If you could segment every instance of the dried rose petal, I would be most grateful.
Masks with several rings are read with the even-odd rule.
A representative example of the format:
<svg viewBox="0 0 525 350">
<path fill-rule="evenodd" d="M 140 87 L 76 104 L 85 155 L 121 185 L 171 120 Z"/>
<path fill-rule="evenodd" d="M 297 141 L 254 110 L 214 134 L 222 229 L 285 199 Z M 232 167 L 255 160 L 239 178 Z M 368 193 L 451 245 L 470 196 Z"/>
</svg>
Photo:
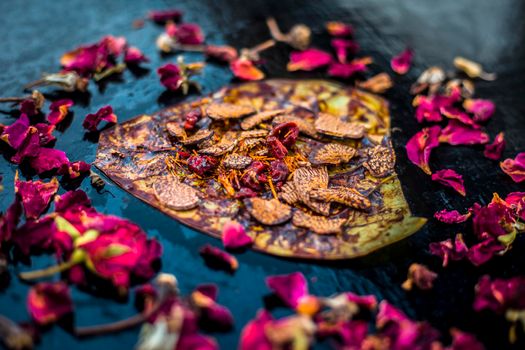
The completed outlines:
<svg viewBox="0 0 525 350">
<path fill-rule="evenodd" d="M 242 57 L 234 60 L 230 64 L 230 68 L 234 76 L 242 80 L 253 81 L 264 79 L 265 75 L 261 70 L 257 68 L 251 60 Z"/>
<path fill-rule="evenodd" d="M 102 38 L 99 42 L 99 46 L 101 51 L 106 51 L 110 55 L 111 55 L 115 58 L 119 57 L 124 51 L 127 45 L 126 37 L 115 37 L 111 35 L 107 35 Z"/>
<path fill-rule="evenodd" d="M 180 69 L 177 65 L 170 63 L 165 65 L 158 68 L 157 72 L 160 77 L 161 84 L 168 89 L 173 91 L 177 91 L 181 86 L 184 80 Z"/>
<path fill-rule="evenodd" d="M 287 275 L 282 275 L 270 276 L 266 278 L 266 284 L 289 308 L 296 309 L 301 303 L 308 295 L 308 287 L 306 279 L 303 274 L 299 272 L 295 272 Z"/>
<path fill-rule="evenodd" d="M 239 350 L 272 350 L 273 348 L 271 343 L 267 337 L 265 332 L 265 328 L 273 321 L 272 315 L 267 311 L 263 309 L 258 312 L 256 317 L 245 325 L 241 333 L 239 345 Z"/>
<path fill-rule="evenodd" d="M 5 213 L 0 214 L 0 247 L 2 246 L 2 242 L 10 240 L 12 235 L 14 231 L 18 225 L 20 218 L 22 214 L 22 207 L 20 198 L 16 195 L 13 203 L 9 206 Z"/>
<path fill-rule="evenodd" d="M 74 104 L 72 100 L 68 99 L 64 99 L 53 102 L 49 108 L 51 112 L 47 115 L 47 119 L 50 124 L 55 125 L 61 122 L 66 117 L 69 112 L 69 108 Z"/>
<path fill-rule="evenodd" d="M 52 246 L 56 229 L 53 217 L 48 215 L 36 220 L 26 221 L 23 225 L 16 230 L 12 237 L 12 241 L 23 254 L 28 255 L 34 249 L 39 250 L 48 249 Z"/>
<path fill-rule="evenodd" d="M 39 145 L 44 146 L 56 140 L 56 137 L 51 133 L 53 133 L 55 129 L 55 125 L 51 125 L 46 123 L 38 123 L 34 125 L 34 127 L 37 131 L 39 139 Z"/>
<path fill-rule="evenodd" d="M 39 174 L 52 170 L 59 169 L 64 165 L 69 164 L 69 160 L 64 152 L 60 150 L 48 148 L 39 148 L 30 160 L 30 166 Z"/>
<path fill-rule="evenodd" d="M 495 238 L 489 238 L 485 240 L 470 247 L 468 254 L 468 258 L 474 266 L 479 266 L 485 263 L 491 259 L 495 255 L 506 250 L 506 247 Z"/>
<path fill-rule="evenodd" d="M 337 58 L 340 63 L 346 63 L 348 55 L 354 55 L 359 49 L 359 45 L 353 40 L 337 38 L 331 39 L 331 45 L 336 53 Z"/>
<path fill-rule="evenodd" d="M 85 192 L 81 190 L 76 190 L 74 191 L 69 191 L 59 196 L 55 196 L 54 202 L 55 206 L 55 212 L 59 213 L 63 213 L 67 211 L 72 212 L 77 212 L 91 207 L 91 202 L 89 198 Z"/>
<path fill-rule="evenodd" d="M 73 71 L 84 77 L 88 76 L 95 72 L 102 70 L 108 66 L 108 57 L 106 56 L 107 52 L 101 51 L 98 43 L 86 46 L 81 46 L 71 51 L 65 53 L 60 59 L 60 63 L 66 71 Z"/>
<path fill-rule="evenodd" d="M 431 254 L 439 256 L 443 259 L 443 267 L 447 267 L 450 260 L 456 261 L 461 260 L 466 257 L 468 252 L 468 248 L 463 240 L 462 234 L 457 234 L 453 243 L 450 238 L 444 241 L 438 242 L 434 242 L 430 243 L 429 248 Z"/>
<path fill-rule="evenodd" d="M 20 197 L 26 218 L 31 219 L 37 219 L 47 208 L 52 198 L 58 190 L 59 186 L 58 180 L 54 178 L 49 182 L 46 183 L 40 180 L 32 181 L 20 181 L 17 174 L 15 178 L 15 193 Z"/>
<path fill-rule="evenodd" d="M 410 161 L 421 168 L 426 174 L 432 174 L 428 163 L 429 161 L 432 149 L 439 145 L 439 137 L 441 133 L 441 128 L 438 126 L 431 126 L 433 127 L 423 129 L 417 133 L 407 142 L 406 147 L 408 157 Z"/>
<path fill-rule="evenodd" d="M 144 62 L 149 62 L 149 59 L 145 56 L 141 50 L 135 47 L 131 46 L 126 49 L 124 57 L 124 62 L 127 64 L 133 65 L 137 65 Z"/>
<path fill-rule="evenodd" d="M 248 246 L 253 243 L 253 238 L 246 234 L 244 227 L 236 221 L 229 221 L 223 226 L 222 233 L 222 241 L 225 248 L 230 249 L 236 249 Z"/>
<path fill-rule="evenodd" d="M 330 22 L 325 23 L 325 26 L 329 34 L 333 36 L 349 36 L 353 34 L 354 30 L 352 26 L 341 22 L 332 21 Z"/>
<path fill-rule="evenodd" d="M 450 119 L 455 119 L 466 125 L 467 125 L 475 129 L 479 129 L 481 127 L 480 126 L 476 124 L 476 123 L 469 115 L 458 108 L 451 106 L 444 106 L 440 108 L 440 112 L 445 116 Z"/>
<path fill-rule="evenodd" d="M 88 114 L 85 118 L 83 124 L 84 129 L 92 132 L 97 131 L 98 126 L 103 120 L 111 124 L 117 123 L 117 118 L 116 114 L 114 114 L 111 106 L 107 105 L 100 108 L 96 113 L 92 114 Z"/>
<path fill-rule="evenodd" d="M 211 45 L 206 45 L 204 53 L 207 57 L 220 61 L 228 63 L 233 61 L 238 58 L 238 52 L 234 47 L 225 45 L 221 46 Z"/>
<path fill-rule="evenodd" d="M 62 175 L 66 175 L 70 179 L 74 179 L 78 178 L 84 174 L 86 174 L 90 171 L 91 167 L 91 165 L 83 161 L 78 161 L 76 162 L 71 162 L 67 165 L 65 164 L 60 168 L 58 173 Z"/>
<path fill-rule="evenodd" d="M 495 138 L 493 142 L 493 143 L 485 145 L 484 152 L 484 156 L 487 158 L 494 160 L 499 160 L 501 157 L 505 147 L 506 143 L 503 132 L 500 132 Z"/>
<path fill-rule="evenodd" d="M 180 20 L 182 16 L 182 12 L 180 10 L 176 9 L 166 9 L 164 10 L 154 10 L 149 12 L 148 14 L 148 18 L 153 21 L 155 22 L 162 23 L 169 21 L 176 21 Z"/>
<path fill-rule="evenodd" d="M 41 140 L 38 129 L 35 127 L 29 127 L 28 133 L 20 146 L 17 150 L 16 154 L 11 158 L 11 161 L 16 164 L 20 164 L 25 158 L 29 157 L 33 157 L 37 155 L 40 149 Z"/>
<path fill-rule="evenodd" d="M 503 172 L 504 172 L 512 178 L 514 182 L 521 182 L 525 181 L 525 152 L 523 152 L 518 154 L 514 159 L 509 158 L 500 163 L 500 166 Z"/>
<path fill-rule="evenodd" d="M 269 136 L 271 137 L 275 137 L 287 148 L 293 147 L 298 137 L 299 133 L 299 129 L 296 123 L 292 122 L 286 122 L 276 126 L 270 131 Z"/>
<path fill-rule="evenodd" d="M 223 330 L 231 329 L 234 322 L 233 317 L 229 309 L 224 306 L 219 304 L 216 302 L 217 298 L 218 290 L 217 286 L 213 284 L 199 285 L 191 294 L 191 299 L 193 303 L 200 311 L 200 320 L 207 325 L 211 325 Z"/>
<path fill-rule="evenodd" d="M 403 75 L 407 73 L 411 66 L 414 54 L 412 49 L 408 48 L 407 48 L 398 55 L 392 58 L 391 62 L 390 62 L 392 70 L 398 74 Z"/>
<path fill-rule="evenodd" d="M 367 66 L 373 61 L 368 57 L 361 58 L 355 59 L 348 63 L 336 63 L 338 62 L 331 63 L 328 69 L 328 75 L 335 77 L 344 78 L 349 78 L 353 75 L 357 73 L 365 72 L 367 70 Z"/>
<path fill-rule="evenodd" d="M 466 214 L 461 214 L 456 210 L 448 211 L 445 209 L 435 213 L 434 216 L 437 220 L 448 224 L 455 224 L 465 222 L 471 216 L 471 212 L 467 212 Z"/>
<path fill-rule="evenodd" d="M 416 107 L 416 113 L 415 115 L 418 122 L 421 123 L 424 121 L 431 122 L 438 122 L 442 120 L 442 116 L 441 115 L 443 111 L 447 111 L 451 106 L 461 98 L 461 96 L 458 92 L 457 94 L 452 93 L 449 95 L 443 95 L 437 94 L 429 96 L 419 95 L 415 96 L 411 104 Z"/>
<path fill-rule="evenodd" d="M 473 214 L 473 231 L 479 239 L 484 239 L 488 237 L 499 237 L 507 234 L 515 219 L 511 208 L 496 195 L 490 204 L 484 207 L 475 206 L 472 210 Z"/>
<path fill-rule="evenodd" d="M 232 255 L 216 247 L 211 246 L 210 244 L 205 244 L 199 251 L 204 260 L 214 266 L 219 268 L 223 268 L 229 271 L 233 271 L 237 270 L 239 265 L 237 259 Z"/>
<path fill-rule="evenodd" d="M 332 62 L 332 57 L 330 53 L 317 49 L 312 48 L 302 51 L 295 51 L 291 52 L 290 56 L 290 60 L 287 65 L 287 70 L 290 71 L 299 71 L 297 70 L 310 71 L 327 65 Z"/>
<path fill-rule="evenodd" d="M 482 343 L 478 341 L 474 335 L 466 332 L 461 331 L 458 329 L 453 328 L 450 332 L 453 338 L 451 346 L 446 349 L 449 350 L 486 350 Z"/>
<path fill-rule="evenodd" d="M 506 279 L 497 279 L 491 280 L 490 276 L 486 275 L 480 278 L 475 288 L 475 297 L 473 305 L 474 310 L 478 312 L 482 310 L 488 309 L 500 314 L 510 309 L 522 310 L 525 309 L 525 300 L 523 296 L 525 292 L 525 276 L 519 276 Z"/>
<path fill-rule="evenodd" d="M 5 142 L 14 149 L 19 149 L 29 133 L 30 121 L 27 115 L 21 114 L 19 118 L 12 124 L 6 127 L 0 137 Z"/>
<path fill-rule="evenodd" d="M 440 183 L 444 185 L 452 188 L 465 197 L 466 193 L 462 176 L 453 170 L 451 169 L 444 169 L 436 172 L 432 175 L 432 180 Z"/>
<path fill-rule="evenodd" d="M 69 289 L 66 283 L 59 281 L 60 282 L 48 283 L 40 283 L 32 287 L 29 292 L 27 299 L 27 307 L 30 314 L 34 321 L 41 325 L 46 325 L 55 322 L 66 315 L 73 312 L 73 304 Z"/>
<path fill-rule="evenodd" d="M 414 285 L 418 288 L 422 290 L 428 290 L 433 288 L 434 280 L 438 277 L 437 273 L 430 270 L 425 266 L 421 264 L 414 263 L 409 266 L 407 280 L 402 284 L 402 288 L 407 291 L 412 289 Z"/>
<path fill-rule="evenodd" d="M 458 121 L 459 120 L 451 119 L 448 124 L 443 130 L 438 140 L 443 143 L 447 143 L 451 145 L 465 145 L 484 144 L 489 142 L 490 138 L 488 134 L 478 129 L 475 129 Z"/>
<path fill-rule="evenodd" d="M 204 41 L 204 35 L 200 26 L 196 24 L 192 23 L 185 23 L 178 25 L 171 22 L 166 27 L 166 33 L 171 37 L 175 38 L 178 43 L 185 45 L 201 45 Z"/>
<path fill-rule="evenodd" d="M 488 100 L 480 99 L 467 99 L 463 102 L 463 106 L 467 112 L 474 114 L 474 120 L 477 122 L 485 122 L 492 117 L 495 111 L 495 105 L 492 101 Z"/>
</svg>

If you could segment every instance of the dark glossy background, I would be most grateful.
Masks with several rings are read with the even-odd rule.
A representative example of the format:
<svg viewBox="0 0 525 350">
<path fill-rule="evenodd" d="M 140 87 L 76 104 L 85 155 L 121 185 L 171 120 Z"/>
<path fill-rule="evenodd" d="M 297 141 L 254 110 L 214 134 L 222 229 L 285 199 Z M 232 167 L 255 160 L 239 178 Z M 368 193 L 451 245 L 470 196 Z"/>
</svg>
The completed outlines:
<svg viewBox="0 0 525 350">
<path fill-rule="evenodd" d="M 90 87 L 91 98 L 77 102 L 70 125 L 57 133 L 57 148 L 65 150 L 72 160 L 94 161 L 97 143 L 85 137 L 81 124 L 85 114 L 107 104 L 112 105 L 121 122 L 143 113 L 150 113 L 181 99 L 164 92 L 154 71 L 160 65 L 175 59 L 158 55 L 153 41 L 163 29 L 149 22 L 140 30 L 132 29 L 131 23 L 152 8 L 178 7 L 184 11 L 186 21 L 199 23 L 203 27 L 209 43 L 226 43 L 239 47 L 254 45 L 269 37 L 264 22 L 265 15 L 273 14 L 285 30 L 295 23 L 302 22 L 313 27 L 315 46 L 327 47 L 329 39 L 322 29 L 326 20 L 342 20 L 354 24 L 363 53 L 374 56 L 373 73 L 388 70 L 388 60 L 408 44 L 416 50 L 415 65 L 407 76 L 395 77 L 396 87 L 386 95 L 390 99 L 393 126 L 401 130 L 393 134 L 398 161 L 397 169 L 407 198 L 415 214 L 431 218 L 434 212 L 443 208 L 465 210 L 475 201 L 486 203 L 496 191 L 503 195 L 516 190 L 525 190 L 524 186 L 515 184 L 499 170 L 497 163 L 482 157 L 482 148 L 441 147 L 433 154 L 432 169 L 453 168 L 464 175 L 468 194 L 466 199 L 434 183 L 415 166 L 408 164 L 403 145 L 419 128 L 413 116 L 408 87 L 425 67 L 434 64 L 448 66 L 455 55 L 464 55 L 484 63 L 488 71 L 496 71 L 499 75 L 497 82 L 477 84 L 478 96 L 494 99 L 498 109 L 488 129 L 492 137 L 501 130 L 505 130 L 507 141 L 506 158 L 525 150 L 525 86 L 522 80 L 525 72 L 524 23 L 524 3 L 519 0 L 382 1 L 374 0 L 338 1 L 233 0 L 179 1 L 35 1 L 0 1 L 0 95 L 18 95 L 24 83 L 39 77 L 40 73 L 57 71 L 60 54 L 81 44 L 97 41 L 104 34 L 123 35 L 150 57 L 149 72 L 136 76 L 128 71 L 118 80 Z M 482 274 L 508 278 L 525 272 L 525 244 L 521 236 L 512 251 L 480 268 L 475 268 L 466 263 L 455 263 L 446 270 L 441 269 L 439 259 L 428 255 L 427 247 L 430 242 L 451 237 L 458 231 L 469 232 L 470 226 L 448 226 L 431 219 L 426 227 L 409 239 L 363 259 L 334 264 L 324 264 L 290 261 L 252 252 L 239 255 L 240 268 L 233 276 L 204 266 L 197 249 L 205 243 L 221 244 L 215 240 L 184 227 L 129 195 L 111 183 L 106 186 L 107 191 L 99 195 L 85 180 L 81 187 L 88 192 L 98 210 L 132 219 L 164 245 L 163 270 L 177 275 L 183 292 L 188 292 L 199 283 L 212 282 L 220 286 L 219 301 L 231 309 L 237 323 L 233 332 L 215 335 L 223 349 L 235 349 L 241 328 L 263 304 L 263 297 L 268 293 L 263 280 L 268 275 L 301 271 L 313 281 L 310 285 L 312 293 L 325 296 L 342 291 L 351 291 L 361 294 L 371 293 L 388 300 L 416 319 L 426 319 L 446 334 L 451 326 L 476 333 L 490 349 L 506 349 L 507 324 L 502 318 L 489 313 L 475 314 L 471 308 L 475 283 Z M 117 320 L 134 312 L 132 302 L 124 303 L 94 297 L 73 288 L 77 325 L 86 325 Z M 78 341 L 57 326 L 43 335 L 41 349 L 66 348 L 85 349 L 132 348 L 136 341 L 138 329 L 103 337 Z M 25 301 L 28 286 L 13 277 L 8 287 L 0 292 L 0 312 L 18 321 L 27 320 Z M 399 287 L 406 275 L 407 268 L 411 262 L 425 263 L 440 274 L 433 291 L 406 293 Z M 323 77 L 322 73 L 288 74 L 285 69 L 289 48 L 280 45 L 263 55 L 268 77 Z M 229 83 L 232 77 L 227 68 L 210 63 L 199 80 L 207 93 Z M 5 190 L 0 193 L 1 208 L 5 209 L 12 200 L 15 166 L 1 160 L 0 171 L 4 177 Z M 43 256 L 32 260 L 35 267 L 52 264 L 53 257 Z M 15 119 L 7 113 L 1 113 L 0 122 L 11 123 Z M 200 55 L 186 55 L 189 60 L 198 60 Z M 28 268 L 20 265 L 12 268 L 12 272 Z"/>
</svg>

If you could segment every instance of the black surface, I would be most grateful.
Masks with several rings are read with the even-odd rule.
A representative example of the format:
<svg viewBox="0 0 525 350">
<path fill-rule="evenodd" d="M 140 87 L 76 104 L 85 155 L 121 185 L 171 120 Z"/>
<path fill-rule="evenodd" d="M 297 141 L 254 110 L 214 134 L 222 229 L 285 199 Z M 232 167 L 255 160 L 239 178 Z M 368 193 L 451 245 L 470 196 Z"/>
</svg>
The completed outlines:
<svg viewBox="0 0 525 350">
<path fill-rule="evenodd" d="M 371 72 L 388 71 L 388 60 L 408 44 L 416 50 L 415 65 L 408 75 L 395 78 L 396 87 L 386 95 L 390 99 L 393 126 L 402 130 L 394 133 L 394 144 L 398 158 L 398 170 L 406 196 L 415 214 L 430 218 L 435 211 L 445 208 L 463 211 L 476 201 L 487 203 L 495 191 L 505 196 L 509 191 L 525 190 L 500 171 L 497 163 L 484 158 L 480 147 L 441 147 L 433 153 L 432 169 L 453 168 L 464 175 L 468 194 L 466 199 L 435 183 L 407 161 L 404 144 L 418 129 L 407 92 L 409 85 L 426 66 L 436 64 L 450 67 L 453 56 L 464 55 L 484 63 L 488 71 L 495 71 L 500 75 L 496 82 L 477 84 L 478 96 L 493 99 L 497 105 L 497 112 L 487 128 L 492 137 L 501 130 L 505 131 L 507 142 L 506 157 L 525 149 L 525 108 L 523 76 L 525 72 L 524 25 L 524 4 L 521 0 L 479 1 L 474 0 L 450 1 L 302 1 L 158 1 L 15 1 L 0 2 L 0 95 L 19 95 L 23 84 L 39 77 L 40 73 L 57 71 L 60 54 L 81 44 L 97 41 L 104 34 L 123 35 L 150 56 L 149 73 L 137 76 L 125 71 L 121 80 L 90 87 L 90 98 L 77 102 L 71 123 L 66 130 L 58 132 L 57 148 L 65 150 L 72 160 L 94 161 L 97 144 L 85 136 L 81 124 L 85 114 L 107 104 L 112 105 L 121 122 L 140 114 L 153 112 L 181 98 L 165 93 L 154 70 L 165 62 L 174 61 L 174 57 L 162 57 L 155 51 L 154 40 L 163 29 L 149 22 L 140 30 L 132 29 L 131 22 L 153 8 L 177 7 L 185 11 L 185 21 L 198 23 L 203 27 L 209 43 L 226 43 L 240 47 L 255 45 L 268 37 L 263 17 L 272 13 L 285 30 L 298 21 L 314 28 L 314 45 L 327 48 L 328 38 L 321 28 L 325 20 L 343 20 L 353 24 L 364 54 L 371 54 L 375 61 Z M 336 264 L 324 264 L 290 261 L 252 252 L 239 255 L 240 268 L 233 276 L 207 268 L 199 257 L 198 248 L 205 243 L 220 244 L 220 242 L 182 226 L 111 184 L 106 185 L 108 192 L 98 194 L 85 180 L 81 187 L 88 192 L 98 210 L 130 218 L 140 224 L 150 235 L 159 239 L 164 247 L 163 270 L 177 275 L 183 292 L 188 292 L 199 283 L 212 282 L 220 286 L 219 301 L 231 309 L 237 322 L 233 332 L 215 335 L 223 349 L 235 349 L 240 329 L 263 305 L 263 296 L 268 293 L 264 283 L 265 275 L 301 271 L 310 279 L 316 279 L 310 285 L 312 293 L 324 296 L 343 291 L 374 294 L 380 299 L 387 299 L 416 319 L 427 320 L 446 334 L 450 326 L 473 332 L 491 349 L 507 349 L 507 323 L 500 317 L 489 313 L 477 314 L 471 308 L 475 283 L 482 273 L 505 278 L 524 273 L 525 259 L 523 237 L 518 238 L 511 252 L 479 268 L 475 268 L 466 263 L 455 263 L 446 269 L 440 268 L 440 260 L 427 253 L 428 243 L 451 237 L 458 231 L 469 232 L 471 226 L 448 226 L 431 219 L 426 227 L 409 239 L 363 259 Z M 79 341 L 57 326 L 45 333 L 39 347 L 43 349 L 62 348 L 88 349 L 131 348 L 136 342 L 139 328 L 118 334 Z M 73 288 L 77 325 L 85 325 L 116 320 L 133 313 L 132 302 L 122 303 L 91 296 Z M 413 262 L 425 263 L 440 274 L 433 291 L 406 293 L 399 286 L 405 278 L 408 265 Z M 13 276 L 9 287 L 0 292 L 0 312 L 18 321 L 26 320 L 25 300 L 28 287 Z M 287 73 L 285 69 L 289 48 L 280 45 L 263 55 L 268 77 L 323 77 L 322 73 Z M 199 79 L 206 94 L 230 82 L 231 74 L 222 66 L 210 64 Z M 12 200 L 15 166 L 2 160 L 0 170 L 4 178 L 5 190 L 0 193 L 1 208 L 5 209 Z M 33 259 L 33 267 L 53 263 L 51 255 Z M 8 114 L 1 114 L 0 123 L 11 123 L 15 119 Z M 198 60 L 200 55 L 186 55 L 188 60 Z M 12 273 L 27 266 L 11 267 Z"/>
</svg>

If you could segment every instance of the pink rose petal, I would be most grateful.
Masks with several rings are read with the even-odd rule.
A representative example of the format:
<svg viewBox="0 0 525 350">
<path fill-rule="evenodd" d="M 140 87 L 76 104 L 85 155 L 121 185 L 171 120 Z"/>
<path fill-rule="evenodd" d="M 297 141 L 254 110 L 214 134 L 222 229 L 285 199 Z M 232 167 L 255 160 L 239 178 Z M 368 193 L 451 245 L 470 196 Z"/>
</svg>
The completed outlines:
<svg viewBox="0 0 525 350">
<path fill-rule="evenodd" d="M 39 174 L 53 170 L 60 169 L 64 165 L 69 164 L 69 160 L 64 152 L 60 150 L 48 148 L 39 148 L 37 152 L 33 156 L 30 160 L 30 166 Z"/>
<path fill-rule="evenodd" d="M 107 105 L 100 108 L 96 113 L 92 114 L 88 114 L 85 118 L 83 124 L 84 129 L 92 132 L 97 131 L 98 126 L 102 121 L 106 121 L 108 123 L 112 124 L 117 123 L 117 116 L 113 112 L 112 106 Z"/>
<path fill-rule="evenodd" d="M 484 156 L 487 158 L 494 160 L 499 160 L 501 157 L 505 147 L 506 143 L 503 132 L 500 132 L 495 138 L 492 144 L 486 144 L 484 150 Z"/>
<path fill-rule="evenodd" d="M 73 312 L 73 304 L 69 289 L 66 283 L 59 281 L 60 282 L 46 283 L 40 283 L 32 287 L 29 292 L 27 299 L 27 308 L 33 320 L 40 325 L 46 325 L 57 321 L 64 316 Z"/>
<path fill-rule="evenodd" d="M 461 223 L 467 221 L 470 216 L 471 216 L 471 212 L 467 212 L 466 214 L 461 214 L 456 210 L 448 211 L 445 209 L 435 213 L 434 216 L 438 221 L 449 224 L 454 224 Z"/>
<path fill-rule="evenodd" d="M 426 173 L 430 175 L 431 171 L 429 165 L 429 161 L 432 149 L 433 149 L 439 145 L 439 136 L 441 132 L 441 128 L 438 126 L 431 126 L 433 127 L 423 129 L 417 133 L 407 142 L 406 147 L 408 157 L 410 161 L 422 169 Z"/>
<path fill-rule="evenodd" d="M 290 55 L 290 60 L 287 65 L 287 71 L 296 71 L 300 70 L 307 71 L 311 71 L 329 64 L 332 62 L 332 57 L 330 53 L 315 48 L 311 48 L 303 51 L 293 51 Z"/>
<path fill-rule="evenodd" d="M 248 246 L 252 244 L 254 240 L 250 236 L 246 234 L 244 227 L 236 221 L 231 221 L 226 223 L 223 227 L 222 234 L 222 241 L 225 248 L 230 249 L 236 249 Z"/>
<path fill-rule="evenodd" d="M 451 145 L 466 145 L 483 144 L 488 143 L 490 139 L 489 135 L 479 129 L 475 129 L 458 121 L 459 120 L 451 119 L 448 124 L 443 130 L 441 135 L 438 140 L 443 143 L 447 143 Z"/>
<path fill-rule="evenodd" d="M 465 197 L 466 193 L 462 176 L 451 169 L 444 169 L 436 172 L 432 175 L 432 180 L 440 183 L 444 185 L 452 188 Z"/>
<path fill-rule="evenodd" d="M 47 120 L 50 124 L 55 125 L 61 122 L 66 117 L 69 112 L 69 108 L 74 105 L 73 101 L 69 99 L 64 99 L 53 102 L 49 107 L 50 111 L 47 116 Z"/>
<path fill-rule="evenodd" d="M 414 51 L 409 48 L 407 48 L 398 55 L 392 58 L 391 62 L 391 66 L 392 70 L 398 74 L 403 75 L 407 73 L 411 66 L 413 58 L 414 53 L 412 52 Z"/>
<path fill-rule="evenodd" d="M 503 172 L 504 172 L 511 177 L 513 181 L 519 183 L 525 181 L 525 152 L 517 153 L 517 156 L 513 159 L 509 158 L 500 163 L 500 166 Z"/>
<path fill-rule="evenodd" d="M 32 181 L 20 181 L 17 174 L 15 181 L 15 193 L 20 197 L 26 218 L 31 219 L 37 219 L 47 208 L 52 198 L 58 190 L 59 186 L 58 180 L 54 178 L 49 182 L 46 183 L 40 180 Z"/>
<path fill-rule="evenodd" d="M 299 272 L 295 272 L 287 275 L 270 276 L 266 278 L 266 284 L 287 306 L 294 309 L 298 307 L 302 299 L 308 296 L 308 287 L 307 282 L 303 274 Z"/>
<path fill-rule="evenodd" d="M 431 254 L 441 257 L 443 261 L 442 267 L 447 267 L 450 260 L 455 261 L 461 260 L 467 257 L 468 252 L 468 248 L 463 240 L 462 234 L 457 234 L 453 242 L 450 238 L 444 241 L 438 242 L 434 242 L 430 243 L 429 248 Z"/>
<path fill-rule="evenodd" d="M 463 106 L 467 112 L 474 114 L 474 120 L 479 123 L 480 122 L 485 122 L 492 117 L 495 111 L 495 105 L 492 101 L 488 100 L 480 99 L 467 99 L 463 102 Z"/>
</svg>

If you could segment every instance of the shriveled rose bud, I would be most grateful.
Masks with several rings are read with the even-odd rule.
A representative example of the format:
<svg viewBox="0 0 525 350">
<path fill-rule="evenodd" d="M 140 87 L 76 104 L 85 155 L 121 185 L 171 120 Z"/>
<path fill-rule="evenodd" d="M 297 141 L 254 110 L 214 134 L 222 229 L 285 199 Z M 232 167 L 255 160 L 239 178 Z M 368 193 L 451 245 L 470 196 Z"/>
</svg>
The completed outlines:
<svg viewBox="0 0 525 350">
<path fill-rule="evenodd" d="M 89 82 L 88 78 L 84 78 L 73 71 L 68 72 L 47 74 L 46 74 L 40 79 L 30 83 L 24 86 L 24 89 L 30 89 L 37 86 L 55 86 L 67 92 L 75 92 L 73 91 L 86 92 Z"/>
<path fill-rule="evenodd" d="M 267 18 L 267 25 L 270 31 L 272 38 L 277 41 L 286 43 L 291 46 L 295 49 L 300 50 L 304 50 L 308 48 L 310 44 L 311 40 L 311 29 L 307 26 L 303 24 L 298 24 L 293 26 L 289 32 L 285 34 L 281 32 L 279 28 L 277 23 L 273 17 Z"/>
<path fill-rule="evenodd" d="M 422 92 L 428 88 L 430 93 L 437 91 L 441 84 L 445 81 L 446 77 L 445 71 L 441 67 L 433 66 L 426 69 L 419 77 L 416 82 L 411 86 L 410 93 L 413 94 L 418 94 Z"/>
<path fill-rule="evenodd" d="M 496 80 L 496 73 L 488 73 L 484 71 L 482 65 L 478 63 L 463 57 L 455 57 L 453 63 L 457 69 L 462 71 L 466 74 L 471 78 L 480 78 L 484 80 Z"/>
</svg>

